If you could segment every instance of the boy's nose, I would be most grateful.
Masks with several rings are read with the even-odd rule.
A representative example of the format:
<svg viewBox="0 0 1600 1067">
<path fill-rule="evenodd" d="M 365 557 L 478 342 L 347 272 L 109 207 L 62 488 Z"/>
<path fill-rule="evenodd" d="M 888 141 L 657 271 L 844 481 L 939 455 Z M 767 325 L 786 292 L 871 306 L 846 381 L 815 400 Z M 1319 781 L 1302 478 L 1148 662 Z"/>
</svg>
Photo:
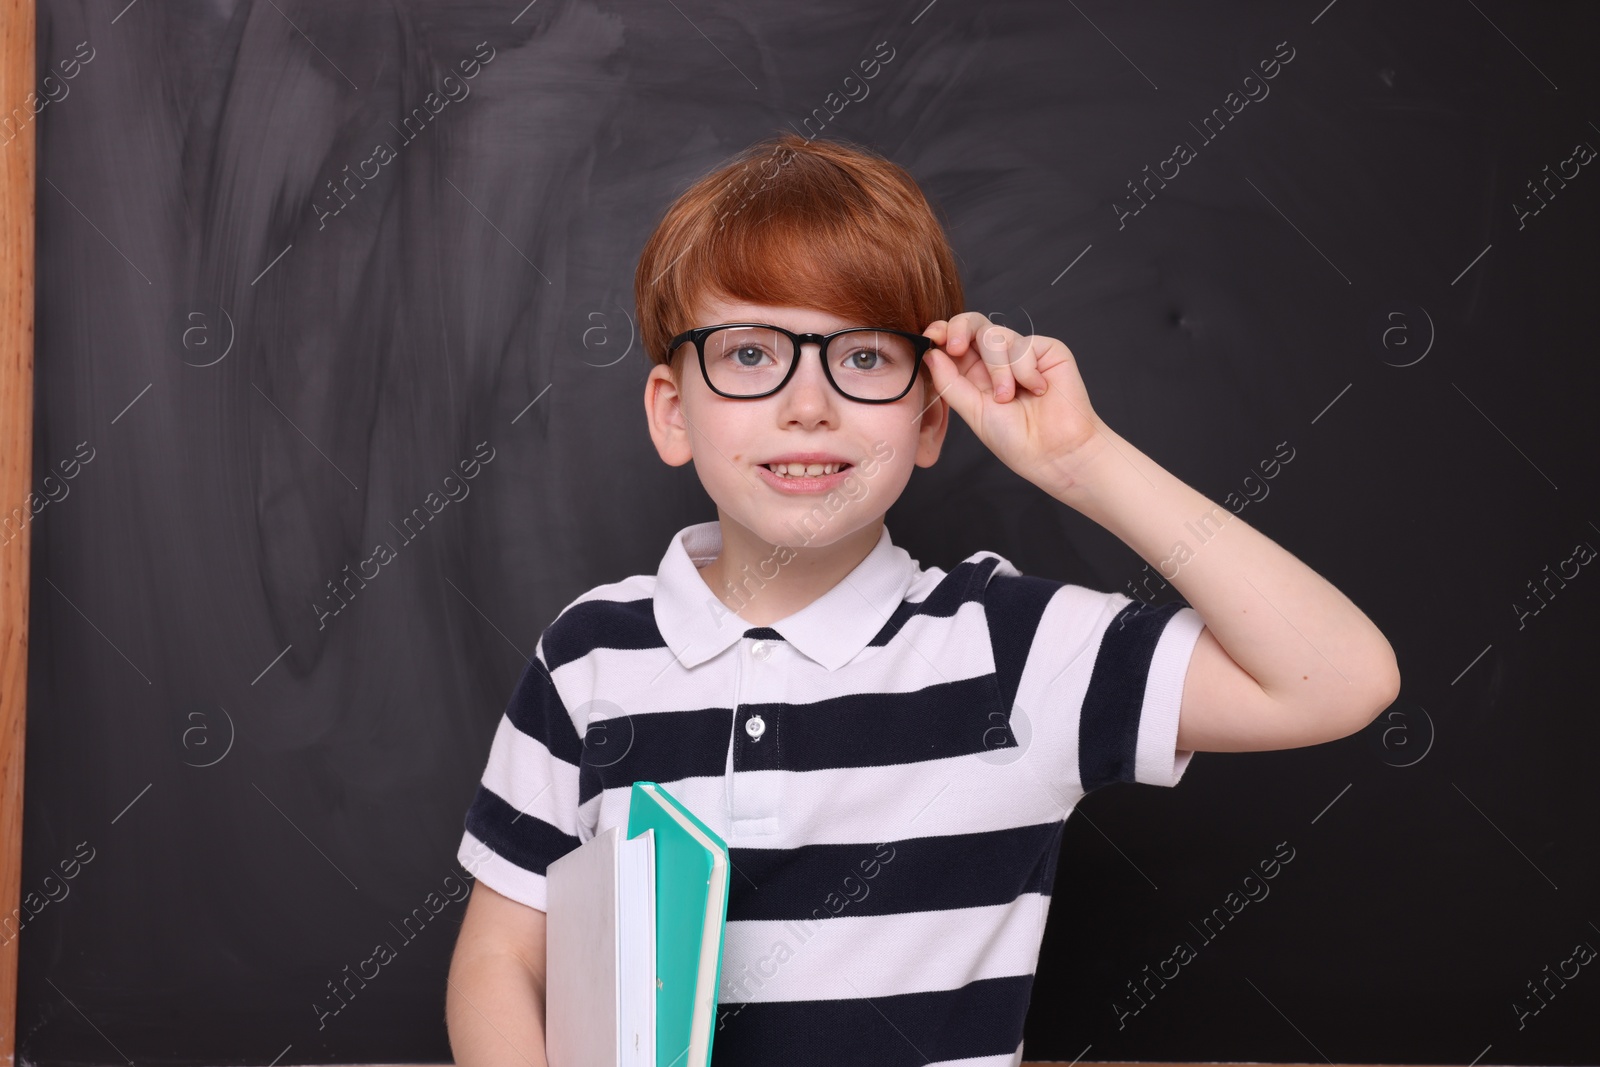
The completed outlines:
<svg viewBox="0 0 1600 1067">
<path fill-rule="evenodd" d="M 821 347 L 815 343 L 801 344 L 796 357 L 800 365 L 794 369 L 794 376 L 781 393 L 792 394 L 791 400 L 805 400 L 813 403 L 826 402 L 828 393 L 833 392 L 833 387 L 827 379 L 821 360 L 817 354 Z"/>
</svg>

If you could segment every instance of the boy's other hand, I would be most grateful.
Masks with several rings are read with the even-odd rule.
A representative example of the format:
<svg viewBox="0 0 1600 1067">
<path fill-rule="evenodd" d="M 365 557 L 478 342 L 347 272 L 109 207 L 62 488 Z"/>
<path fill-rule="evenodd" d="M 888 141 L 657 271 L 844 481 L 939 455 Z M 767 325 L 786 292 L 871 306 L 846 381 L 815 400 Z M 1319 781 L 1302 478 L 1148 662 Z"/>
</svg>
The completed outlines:
<svg viewBox="0 0 1600 1067">
<path fill-rule="evenodd" d="M 923 332 L 935 343 L 925 356 L 936 390 L 965 421 L 984 444 L 1012 470 L 1049 491 L 1070 480 L 1070 472 L 1077 460 L 1089 453 L 1103 425 L 1093 409 L 1070 349 L 1058 339 L 1036 335 L 1023 336 L 977 312 L 964 312 L 948 320 L 933 321 Z"/>
</svg>

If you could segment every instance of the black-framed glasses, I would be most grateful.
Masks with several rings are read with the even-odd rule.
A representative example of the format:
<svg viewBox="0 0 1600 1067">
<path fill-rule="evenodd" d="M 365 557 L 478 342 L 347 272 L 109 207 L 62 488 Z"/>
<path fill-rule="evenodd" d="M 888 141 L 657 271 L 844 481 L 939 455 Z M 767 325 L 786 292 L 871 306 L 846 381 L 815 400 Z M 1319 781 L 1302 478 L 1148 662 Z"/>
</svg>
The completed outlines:
<svg viewBox="0 0 1600 1067">
<path fill-rule="evenodd" d="M 752 399 L 772 395 L 787 385 L 799 363 L 796 356 L 804 344 L 817 344 L 825 375 L 832 386 L 848 399 L 863 403 L 893 403 L 907 394 L 914 382 L 923 356 L 933 343 L 931 338 L 910 332 L 880 328 L 851 328 L 827 334 L 796 333 L 767 323 L 727 323 L 687 330 L 670 341 L 668 359 L 685 342 L 694 342 L 704 379 L 713 392 L 732 399 Z"/>
</svg>

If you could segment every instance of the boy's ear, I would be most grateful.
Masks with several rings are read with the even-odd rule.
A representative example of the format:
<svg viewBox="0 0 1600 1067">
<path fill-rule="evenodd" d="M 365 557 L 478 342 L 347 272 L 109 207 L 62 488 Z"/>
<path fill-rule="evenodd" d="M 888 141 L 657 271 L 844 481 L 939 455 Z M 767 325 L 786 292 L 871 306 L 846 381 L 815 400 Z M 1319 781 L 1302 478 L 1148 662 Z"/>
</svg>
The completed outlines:
<svg viewBox="0 0 1600 1067">
<path fill-rule="evenodd" d="M 662 460 L 670 466 L 681 466 L 692 460 L 687 424 L 681 411 L 682 395 L 678 385 L 674 383 L 670 366 L 658 363 L 649 372 L 645 386 L 644 402 L 650 434 Z"/>
<path fill-rule="evenodd" d="M 918 375 L 923 384 L 923 407 L 920 419 L 915 460 L 915 465 L 921 467 L 932 467 L 939 457 L 949 424 L 949 403 L 943 396 L 936 396 L 930 375 L 925 376 Z"/>
</svg>

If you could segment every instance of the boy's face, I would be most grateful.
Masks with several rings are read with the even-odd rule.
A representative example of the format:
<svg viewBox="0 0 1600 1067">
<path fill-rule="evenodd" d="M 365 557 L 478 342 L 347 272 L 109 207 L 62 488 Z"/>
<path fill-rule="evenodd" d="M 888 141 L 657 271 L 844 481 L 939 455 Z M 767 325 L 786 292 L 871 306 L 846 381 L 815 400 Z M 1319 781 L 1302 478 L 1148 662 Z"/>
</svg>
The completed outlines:
<svg viewBox="0 0 1600 1067">
<path fill-rule="evenodd" d="M 756 399 L 728 399 L 709 390 L 692 345 L 685 344 L 678 358 L 682 382 L 677 388 L 666 365 L 654 365 L 647 379 L 645 401 L 651 434 L 663 461 L 675 467 L 693 460 L 701 482 L 719 510 L 719 520 L 737 522 L 767 544 L 814 548 L 832 544 L 880 519 L 903 490 L 914 466 L 930 467 L 938 457 L 948 425 L 948 402 L 930 394 L 922 374 L 906 395 L 893 403 L 860 403 L 841 395 L 826 379 L 814 345 L 802 346 L 792 378 L 776 394 Z M 758 305 L 707 297 L 696 307 L 695 326 L 734 322 L 767 323 L 799 333 L 821 333 L 882 324 L 853 322 L 819 310 Z M 762 465 L 800 453 L 820 453 L 852 465 L 817 488 L 790 487 Z"/>
</svg>

